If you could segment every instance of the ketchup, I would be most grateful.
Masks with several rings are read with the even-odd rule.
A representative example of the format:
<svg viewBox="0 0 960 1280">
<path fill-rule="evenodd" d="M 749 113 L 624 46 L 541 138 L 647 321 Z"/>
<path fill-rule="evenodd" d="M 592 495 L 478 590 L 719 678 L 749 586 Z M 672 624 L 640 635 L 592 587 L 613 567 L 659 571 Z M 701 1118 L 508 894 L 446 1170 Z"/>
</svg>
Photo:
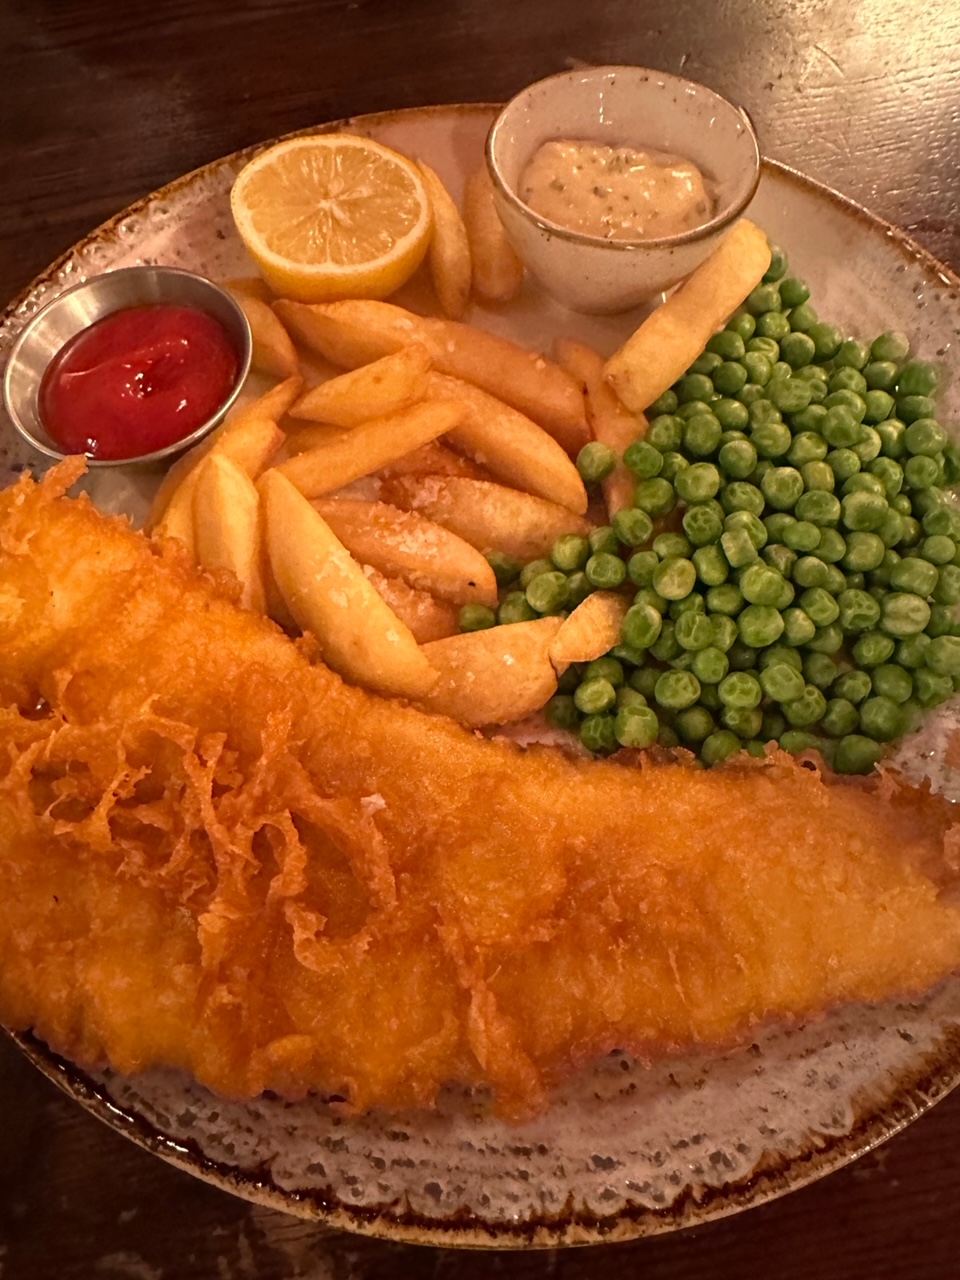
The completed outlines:
<svg viewBox="0 0 960 1280">
<path fill-rule="evenodd" d="M 153 304 L 128 308 L 107 316 L 73 337 L 54 358 L 44 374 L 39 393 L 39 410 L 49 436 L 68 453 L 83 453 L 98 459 L 124 459 L 151 453 L 187 437 L 217 411 L 229 394 L 238 372 L 238 354 L 224 327 L 206 312 L 185 305 Z"/>
</svg>

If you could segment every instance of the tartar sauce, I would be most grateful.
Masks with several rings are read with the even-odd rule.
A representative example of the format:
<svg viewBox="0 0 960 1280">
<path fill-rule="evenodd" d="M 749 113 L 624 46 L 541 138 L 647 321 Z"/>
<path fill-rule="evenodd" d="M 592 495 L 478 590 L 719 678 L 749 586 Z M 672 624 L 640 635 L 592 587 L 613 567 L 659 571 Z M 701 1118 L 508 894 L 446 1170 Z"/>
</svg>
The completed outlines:
<svg viewBox="0 0 960 1280">
<path fill-rule="evenodd" d="M 690 160 L 649 149 L 607 145 L 589 141 L 561 139 L 543 143 L 521 174 L 520 196 L 530 208 L 555 224 L 588 235 L 617 240 L 655 239 L 690 230 L 707 222 L 713 214 L 714 200 L 705 178 Z"/>
</svg>

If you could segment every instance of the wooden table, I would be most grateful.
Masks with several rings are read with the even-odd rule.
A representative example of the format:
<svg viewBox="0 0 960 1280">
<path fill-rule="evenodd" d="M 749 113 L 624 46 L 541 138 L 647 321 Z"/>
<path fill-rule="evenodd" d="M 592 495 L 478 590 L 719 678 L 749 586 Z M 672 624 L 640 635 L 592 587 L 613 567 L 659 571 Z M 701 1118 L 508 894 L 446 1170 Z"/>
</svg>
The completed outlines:
<svg viewBox="0 0 960 1280">
<path fill-rule="evenodd" d="M 531 80 L 579 61 L 641 63 L 705 81 L 750 109 L 766 152 L 843 191 L 900 226 L 960 270 L 960 90 L 960 4 L 947 0 L 926 14 L 901 0 L 776 5 L 759 0 L 607 0 L 601 5 L 565 0 L 186 0 L 0 0 L 0 80 L 6 95 L 0 118 L 0 298 L 13 297 L 45 265 L 98 222 L 169 179 L 237 147 L 331 118 L 394 106 L 504 98 Z M 293 1277 L 382 1280 L 392 1277 L 590 1277 L 608 1274 L 722 1280 L 752 1273 L 789 1277 L 937 1280 L 960 1274 L 960 1093 L 884 1147 L 811 1188 L 724 1222 L 626 1246 L 548 1254 L 461 1254 L 396 1246 L 337 1236 L 213 1191 L 142 1152 L 65 1100 L 0 1039 L 0 1276 L 5 1280 L 88 1280 L 96 1276 L 289 1280 Z"/>
</svg>

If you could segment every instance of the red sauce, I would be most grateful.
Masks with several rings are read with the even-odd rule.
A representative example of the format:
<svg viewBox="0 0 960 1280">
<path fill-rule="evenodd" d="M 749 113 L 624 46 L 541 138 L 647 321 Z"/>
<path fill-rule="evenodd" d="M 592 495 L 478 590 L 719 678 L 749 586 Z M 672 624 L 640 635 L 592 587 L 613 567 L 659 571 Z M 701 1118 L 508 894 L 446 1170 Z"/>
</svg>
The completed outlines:
<svg viewBox="0 0 960 1280">
<path fill-rule="evenodd" d="M 221 323 L 201 310 L 186 306 L 158 304 L 128 308 L 107 316 L 72 338 L 52 360 L 43 378 L 39 395 L 39 410 L 49 436 L 66 451 L 103 459 L 122 459 L 147 454 L 181 440 L 203 424 L 223 403 L 233 386 L 239 364 L 237 351 Z"/>
</svg>

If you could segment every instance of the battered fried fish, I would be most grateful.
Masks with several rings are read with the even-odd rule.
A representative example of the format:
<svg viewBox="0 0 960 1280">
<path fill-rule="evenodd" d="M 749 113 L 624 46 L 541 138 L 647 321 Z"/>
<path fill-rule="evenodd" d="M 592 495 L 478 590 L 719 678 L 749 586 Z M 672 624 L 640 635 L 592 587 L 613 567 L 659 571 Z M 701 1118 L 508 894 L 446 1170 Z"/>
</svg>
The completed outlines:
<svg viewBox="0 0 960 1280">
<path fill-rule="evenodd" d="M 0 497 L 0 1019 L 12 1028 L 33 1028 L 58 1051 L 84 1064 L 109 1062 L 122 1073 L 169 1063 L 226 1095 L 339 1093 L 356 1108 L 429 1106 L 446 1081 L 492 1086 L 501 1113 L 517 1117 L 544 1105 L 548 1089 L 584 1062 L 617 1046 L 649 1058 L 684 1046 L 734 1044 L 762 1020 L 805 1018 L 841 1001 L 870 1001 L 927 988 L 960 965 L 960 910 L 948 890 L 957 883 L 956 832 L 948 803 L 886 779 L 831 781 L 783 756 L 710 770 L 648 757 L 596 762 L 478 737 L 449 722 L 349 687 L 270 623 L 242 612 L 177 556 L 175 543 L 158 548 L 120 522 L 57 494 L 76 474 L 67 463 L 42 487 L 26 479 Z"/>
</svg>

